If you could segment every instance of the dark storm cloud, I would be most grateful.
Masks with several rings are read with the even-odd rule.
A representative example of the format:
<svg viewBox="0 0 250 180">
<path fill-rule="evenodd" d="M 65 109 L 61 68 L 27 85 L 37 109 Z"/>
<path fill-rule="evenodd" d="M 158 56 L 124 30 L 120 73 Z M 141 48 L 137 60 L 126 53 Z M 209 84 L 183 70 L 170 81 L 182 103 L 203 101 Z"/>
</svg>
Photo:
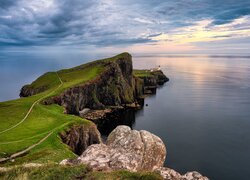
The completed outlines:
<svg viewBox="0 0 250 180">
<path fill-rule="evenodd" d="M 14 5 L 18 0 L 14 1 L 15 0 L 1 0 L 0 3 L 0 8 L 3 9 L 7 9 L 9 7 Z"/>
<path fill-rule="evenodd" d="M 0 0 L 0 46 L 9 46 L 58 45 L 77 44 L 103 46 L 129 45 L 139 43 L 156 42 L 151 39 L 160 35 L 173 31 L 177 28 L 189 26 L 201 20 L 208 19 L 212 19 L 212 26 L 230 23 L 236 19 L 250 14 L 250 0 L 240 0 L 236 1 L 228 0 L 166 0 L 154 0 L 150 1 L 146 0 L 129 0 L 125 1 L 119 0 L 83 0 L 42 0 L 38 1 L 32 0 L 28 1 L 24 0 Z M 242 27 L 234 27 L 239 29 Z"/>
</svg>

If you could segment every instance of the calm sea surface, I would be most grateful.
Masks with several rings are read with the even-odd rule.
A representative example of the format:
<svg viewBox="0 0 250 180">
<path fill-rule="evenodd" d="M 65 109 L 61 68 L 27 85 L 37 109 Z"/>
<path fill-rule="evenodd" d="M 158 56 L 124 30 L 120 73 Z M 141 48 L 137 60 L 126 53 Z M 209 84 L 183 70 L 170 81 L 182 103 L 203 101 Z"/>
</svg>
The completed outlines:
<svg viewBox="0 0 250 180">
<path fill-rule="evenodd" d="M 244 57 L 200 56 L 157 56 L 159 57 L 149 56 L 145 57 L 139 56 L 134 56 L 134 67 L 139 69 L 155 67 L 160 65 L 165 74 L 170 78 L 170 81 L 157 90 L 157 94 L 149 97 L 145 100 L 146 106 L 141 110 L 135 113 L 135 121 L 131 120 L 133 129 L 144 129 L 154 133 L 163 139 L 167 147 L 167 157 L 165 165 L 183 173 L 187 171 L 198 171 L 212 179 L 217 179 L 236 180 L 234 179 L 247 180 L 250 176 L 250 65 L 250 58 Z M 21 86 L 31 82 L 43 73 L 77 65 L 106 56 L 96 55 L 89 55 L 77 53 L 43 53 L 39 54 L 21 53 L 0 53 L 0 101 L 4 101 L 17 98 Z"/>
</svg>

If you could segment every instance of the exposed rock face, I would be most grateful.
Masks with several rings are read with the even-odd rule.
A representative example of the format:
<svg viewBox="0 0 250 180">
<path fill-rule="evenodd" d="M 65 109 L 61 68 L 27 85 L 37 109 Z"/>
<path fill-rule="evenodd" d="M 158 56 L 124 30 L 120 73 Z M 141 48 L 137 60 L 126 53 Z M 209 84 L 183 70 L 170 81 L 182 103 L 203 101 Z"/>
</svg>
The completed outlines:
<svg viewBox="0 0 250 180">
<path fill-rule="evenodd" d="M 156 88 L 157 90 L 158 85 L 162 85 L 166 82 L 170 80 L 164 75 L 164 73 L 160 70 L 156 70 L 149 73 L 152 75 L 148 76 L 146 76 L 140 77 L 143 79 L 144 83 L 144 94 L 155 94 L 156 92 Z"/>
<path fill-rule="evenodd" d="M 94 110 L 92 110 L 86 114 L 83 115 L 84 118 L 90 120 L 96 124 L 98 129 L 103 136 L 108 137 L 108 136 L 117 126 L 122 125 L 130 126 L 131 128 L 135 121 L 135 113 L 134 109 L 126 108 L 116 108 L 114 109 Z"/>
<path fill-rule="evenodd" d="M 102 143 L 100 134 L 95 125 L 96 124 L 93 124 L 89 125 L 74 125 L 68 130 L 67 131 L 60 134 L 62 141 L 66 144 L 71 147 L 72 151 L 77 154 L 80 155 L 84 152 L 89 145 L 100 143 Z"/>
<path fill-rule="evenodd" d="M 160 138 L 146 131 L 140 131 L 132 130 L 127 126 L 119 126 L 114 130 L 112 131 L 107 140 L 107 145 L 103 144 L 97 144 L 89 146 L 84 152 L 74 163 L 80 163 L 87 164 L 91 167 L 96 170 L 111 170 L 126 169 L 131 171 L 146 170 L 151 171 L 160 167 L 163 165 L 166 155 L 166 149 L 164 144 Z M 72 162 L 68 160 L 64 160 L 61 164 L 69 164 Z"/>
<path fill-rule="evenodd" d="M 151 87 L 153 86 L 162 85 L 166 82 L 169 81 L 169 77 L 168 79 L 161 70 L 157 70 L 150 72 L 151 76 L 147 76 L 141 77 L 144 81 L 144 85 L 147 86 Z"/>
<path fill-rule="evenodd" d="M 44 91 L 47 89 L 45 86 L 39 87 L 41 88 L 35 88 L 37 89 L 32 88 L 28 85 L 26 85 L 21 88 L 19 96 L 22 97 L 26 97 L 34 95 Z"/>
<path fill-rule="evenodd" d="M 138 81 L 134 79 L 132 72 L 132 59 L 130 54 L 126 54 L 114 61 L 106 62 L 104 72 L 97 77 L 93 80 L 86 83 L 82 85 L 68 89 L 59 96 L 55 97 L 54 100 L 57 103 L 65 107 L 66 113 L 74 114 L 78 114 L 81 110 L 85 108 L 96 109 L 103 109 L 108 106 L 121 106 L 125 104 L 129 104 L 133 103 L 137 101 L 137 97 L 140 93 L 141 87 L 137 87 L 144 85 L 135 82 Z"/>
<path fill-rule="evenodd" d="M 210 180 L 207 177 L 203 176 L 199 173 L 195 171 L 191 172 L 187 172 L 186 174 L 182 175 L 174 170 L 169 168 L 163 167 L 156 169 L 155 171 L 161 174 L 161 175 L 164 179 L 165 180 Z"/>
</svg>

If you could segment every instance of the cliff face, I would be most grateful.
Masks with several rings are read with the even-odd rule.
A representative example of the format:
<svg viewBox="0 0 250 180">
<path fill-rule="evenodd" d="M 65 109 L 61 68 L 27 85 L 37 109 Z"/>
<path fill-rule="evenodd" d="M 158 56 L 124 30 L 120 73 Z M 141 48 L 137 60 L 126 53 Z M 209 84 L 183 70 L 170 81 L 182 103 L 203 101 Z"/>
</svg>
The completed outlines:
<svg viewBox="0 0 250 180">
<path fill-rule="evenodd" d="M 115 106 L 127 106 L 132 104 L 132 106 L 137 106 L 141 96 L 144 94 L 153 93 L 147 89 L 156 89 L 157 85 L 162 84 L 168 80 L 166 76 L 161 71 L 157 71 L 147 72 L 148 76 L 140 77 L 136 77 L 133 73 L 132 59 L 131 55 L 127 53 L 123 53 L 110 59 L 106 59 L 97 61 L 90 63 L 92 68 L 101 65 L 104 70 L 93 79 L 81 84 L 75 85 L 64 90 L 60 94 L 56 94 L 55 96 L 45 100 L 43 100 L 43 104 L 49 104 L 56 103 L 63 106 L 65 109 L 65 113 L 78 115 L 80 111 L 86 108 L 93 109 L 103 109 Z M 45 90 L 48 85 L 44 83 L 41 87 L 37 81 L 32 82 L 37 85 L 33 89 L 34 85 L 27 85 L 22 88 L 20 95 L 23 96 L 28 96 L 36 94 Z M 47 76 L 55 76 L 57 73 L 51 74 L 51 73 L 44 76 L 40 77 L 41 82 L 47 82 L 48 80 L 53 78 Z"/>
<path fill-rule="evenodd" d="M 29 85 L 26 85 L 21 88 L 19 96 L 22 97 L 26 97 L 34 95 L 44 91 L 45 89 L 46 91 L 46 87 L 42 87 L 38 88 L 35 89 L 30 87 Z"/>
<path fill-rule="evenodd" d="M 74 125 L 69 129 L 64 132 L 60 133 L 60 136 L 63 142 L 69 146 L 75 154 L 80 155 L 84 152 L 87 147 L 93 144 L 97 144 L 102 142 L 100 133 L 99 132 L 94 124 L 90 124 L 92 125 Z"/>
<path fill-rule="evenodd" d="M 132 62 L 131 55 L 127 54 L 114 61 L 108 62 L 105 66 L 105 71 L 93 80 L 88 82 L 85 84 L 68 89 L 58 96 L 53 98 L 54 101 L 64 107 L 67 113 L 74 114 L 78 114 L 81 110 L 85 108 L 96 109 L 103 109 L 108 106 L 121 106 L 125 104 L 129 104 L 135 102 L 137 97 L 140 93 L 140 89 L 143 84 L 135 83 L 136 81 L 132 74 Z"/>
</svg>

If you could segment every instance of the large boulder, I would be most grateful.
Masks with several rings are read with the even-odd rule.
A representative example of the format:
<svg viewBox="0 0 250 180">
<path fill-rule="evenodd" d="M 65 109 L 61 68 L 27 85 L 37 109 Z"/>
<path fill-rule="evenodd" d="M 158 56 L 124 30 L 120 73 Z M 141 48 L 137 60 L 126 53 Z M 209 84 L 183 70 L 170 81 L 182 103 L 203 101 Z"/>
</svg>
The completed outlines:
<svg viewBox="0 0 250 180">
<path fill-rule="evenodd" d="M 95 144 L 88 147 L 84 152 L 74 163 L 81 164 L 87 164 L 92 168 L 96 170 L 114 170 L 125 169 L 131 171 L 135 171 L 144 170 L 151 171 L 156 169 L 162 167 L 165 160 L 166 154 L 166 149 L 164 144 L 160 138 L 146 131 L 142 131 L 132 130 L 127 126 L 119 126 L 114 130 L 112 131 L 108 137 L 107 141 L 107 145 L 103 144 Z M 65 160 L 60 164 L 69 164 L 73 161 Z"/>
<path fill-rule="evenodd" d="M 164 180 L 208 180 L 208 178 L 195 171 L 186 173 L 187 174 L 182 175 L 174 170 L 163 166 L 166 156 L 166 149 L 164 144 L 160 138 L 153 134 L 149 132 L 143 130 L 139 131 L 135 130 L 131 130 L 131 128 L 127 126 L 119 126 L 111 132 L 107 139 L 107 144 L 94 144 L 88 147 L 83 153 L 83 154 L 76 159 L 72 160 L 64 160 L 59 164 L 64 165 L 86 164 L 94 170 L 102 171 L 106 171 L 117 170 L 123 169 L 135 172 L 138 171 L 154 171 L 158 173 L 162 176 Z"/>
</svg>

